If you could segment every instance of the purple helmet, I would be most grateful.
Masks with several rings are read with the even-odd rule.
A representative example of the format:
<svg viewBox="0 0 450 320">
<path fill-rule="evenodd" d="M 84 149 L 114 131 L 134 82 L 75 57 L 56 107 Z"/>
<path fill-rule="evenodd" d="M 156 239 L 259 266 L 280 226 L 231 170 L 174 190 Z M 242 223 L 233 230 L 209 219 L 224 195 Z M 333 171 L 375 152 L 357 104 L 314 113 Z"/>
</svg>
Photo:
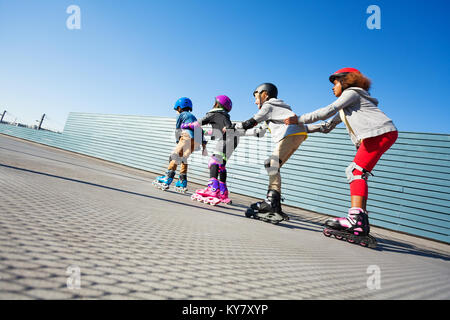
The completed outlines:
<svg viewBox="0 0 450 320">
<path fill-rule="evenodd" d="M 232 102 L 230 98 L 228 96 L 224 95 L 220 95 L 216 97 L 215 96 L 215 100 L 222 105 L 227 112 L 230 112 L 232 108 Z"/>
</svg>

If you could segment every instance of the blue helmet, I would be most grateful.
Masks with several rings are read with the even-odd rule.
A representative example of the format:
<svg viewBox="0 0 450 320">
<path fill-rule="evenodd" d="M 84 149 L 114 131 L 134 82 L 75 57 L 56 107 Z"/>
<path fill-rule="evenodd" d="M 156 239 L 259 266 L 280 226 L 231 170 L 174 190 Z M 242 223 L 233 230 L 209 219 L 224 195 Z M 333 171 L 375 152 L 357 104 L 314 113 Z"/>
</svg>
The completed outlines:
<svg viewBox="0 0 450 320">
<path fill-rule="evenodd" d="M 192 111 L 192 102 L 189 98 L 185 97 L 181 97 L 183 98 L 178 99 L 175 104 L 174 106 L 174 110 L 177 110 L 178 106 L 179 107 L 183 110 L 187 109 L 190 111 Z"/>
</svg>

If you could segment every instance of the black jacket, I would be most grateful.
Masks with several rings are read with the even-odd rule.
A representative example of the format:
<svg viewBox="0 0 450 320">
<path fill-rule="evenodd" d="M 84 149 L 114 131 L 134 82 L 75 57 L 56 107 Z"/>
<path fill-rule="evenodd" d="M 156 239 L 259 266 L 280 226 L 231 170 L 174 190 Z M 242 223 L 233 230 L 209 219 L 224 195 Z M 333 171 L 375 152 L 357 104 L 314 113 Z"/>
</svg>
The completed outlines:
<svg viewBox="0 0 450 320">
<path fill-rule="evenodd" d="M 223 127 L 228 128 L 232 128 L 232 123 L 229 115 L 226 111 L 221 109 L 217 109 L 217 111 L 214 109 L 207 113 L 205 117 L 200 120 L 199 123 L 201 126 L 205 125 L 210 124 L 215 132 L 222 132 Z M 220 137 L 218 137 L 213 135 L 211 138 L 213 140 L 217 139 L 221 139 L 225 140 L 226 138 L 224 134 Z"/>
</svg>

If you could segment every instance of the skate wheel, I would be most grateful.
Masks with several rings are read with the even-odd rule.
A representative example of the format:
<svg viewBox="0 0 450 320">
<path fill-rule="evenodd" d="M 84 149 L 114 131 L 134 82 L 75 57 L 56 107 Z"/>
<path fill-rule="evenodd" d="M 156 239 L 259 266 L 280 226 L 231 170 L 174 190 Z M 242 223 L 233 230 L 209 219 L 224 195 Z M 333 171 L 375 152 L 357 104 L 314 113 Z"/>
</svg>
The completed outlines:
<svg viewBox="0 0 450 320">
<path fill-rule="evenodd" d="M 325 230 L 324 228 L 323 233 L 326 237 L 330 237 L 331 235 L 331 234 L 326 228 Z"/>
<path fill-rule="evenodd" d="M 360 242 L 359 244 L 364 247 L 368 247 L 368 243 L 367 243 L 364 241 Z"/>
<path fill-rule="evenodd" d="M 245 215 L 247 218 L 251 218 L 254 217 L 254 213 L 253 210 L 249 209 L 247 209 L 245 213 Z"/>
<path fill-rule="evenodd" d="M 336 235 L 335 234 L 335 238 L 339 240 L 342 240 L 344 238 L 342 236 Z"/>
<path fill-rule="evenodd" d="M 348 237 L 347 242 L 351 243 L 355 243 L 355 240 L 349 238 Z"/>
<path fill-rule="evenodd" d="M 368 247 L 371 248 L 376 248 L 377 244 L 377 242 L 375 238 L 369 235 L 369 240 Z"/>
</svg>

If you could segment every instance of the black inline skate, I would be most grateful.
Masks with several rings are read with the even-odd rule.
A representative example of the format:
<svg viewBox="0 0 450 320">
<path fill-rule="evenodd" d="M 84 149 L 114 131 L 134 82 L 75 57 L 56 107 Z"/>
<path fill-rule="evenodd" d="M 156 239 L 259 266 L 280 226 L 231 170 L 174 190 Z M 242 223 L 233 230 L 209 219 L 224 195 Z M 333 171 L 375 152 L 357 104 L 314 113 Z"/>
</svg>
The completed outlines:
<svg viewBox="0 0 450 320">
<path fill-rule="evenodd" d="M 325 236 L 330 237 L 333 235 L 336 239 L 358 244 L 365 247 L 374 248 L 376 247 L 377 243 L 376 239 L 369 234 L 370 230 L 369 218 L 367 212 L 360 208 L 350 208 L 346 218 L 333 218 L 325 221 L 323 233 Z"/>
<path fill-rule="evenodd" d="M 246 217 L 251 218 L 257 219 L 274 224 L 277 224 L 284 220 L 289 220 L 289 216 L 282 212 L 281 205 L 281 196 L 279 192 L 275 190 L 269 190 L 266 199 L 263 201 L 257 202 L 251 205 L 249 209 L 245 212 Z"/>
</svg>

